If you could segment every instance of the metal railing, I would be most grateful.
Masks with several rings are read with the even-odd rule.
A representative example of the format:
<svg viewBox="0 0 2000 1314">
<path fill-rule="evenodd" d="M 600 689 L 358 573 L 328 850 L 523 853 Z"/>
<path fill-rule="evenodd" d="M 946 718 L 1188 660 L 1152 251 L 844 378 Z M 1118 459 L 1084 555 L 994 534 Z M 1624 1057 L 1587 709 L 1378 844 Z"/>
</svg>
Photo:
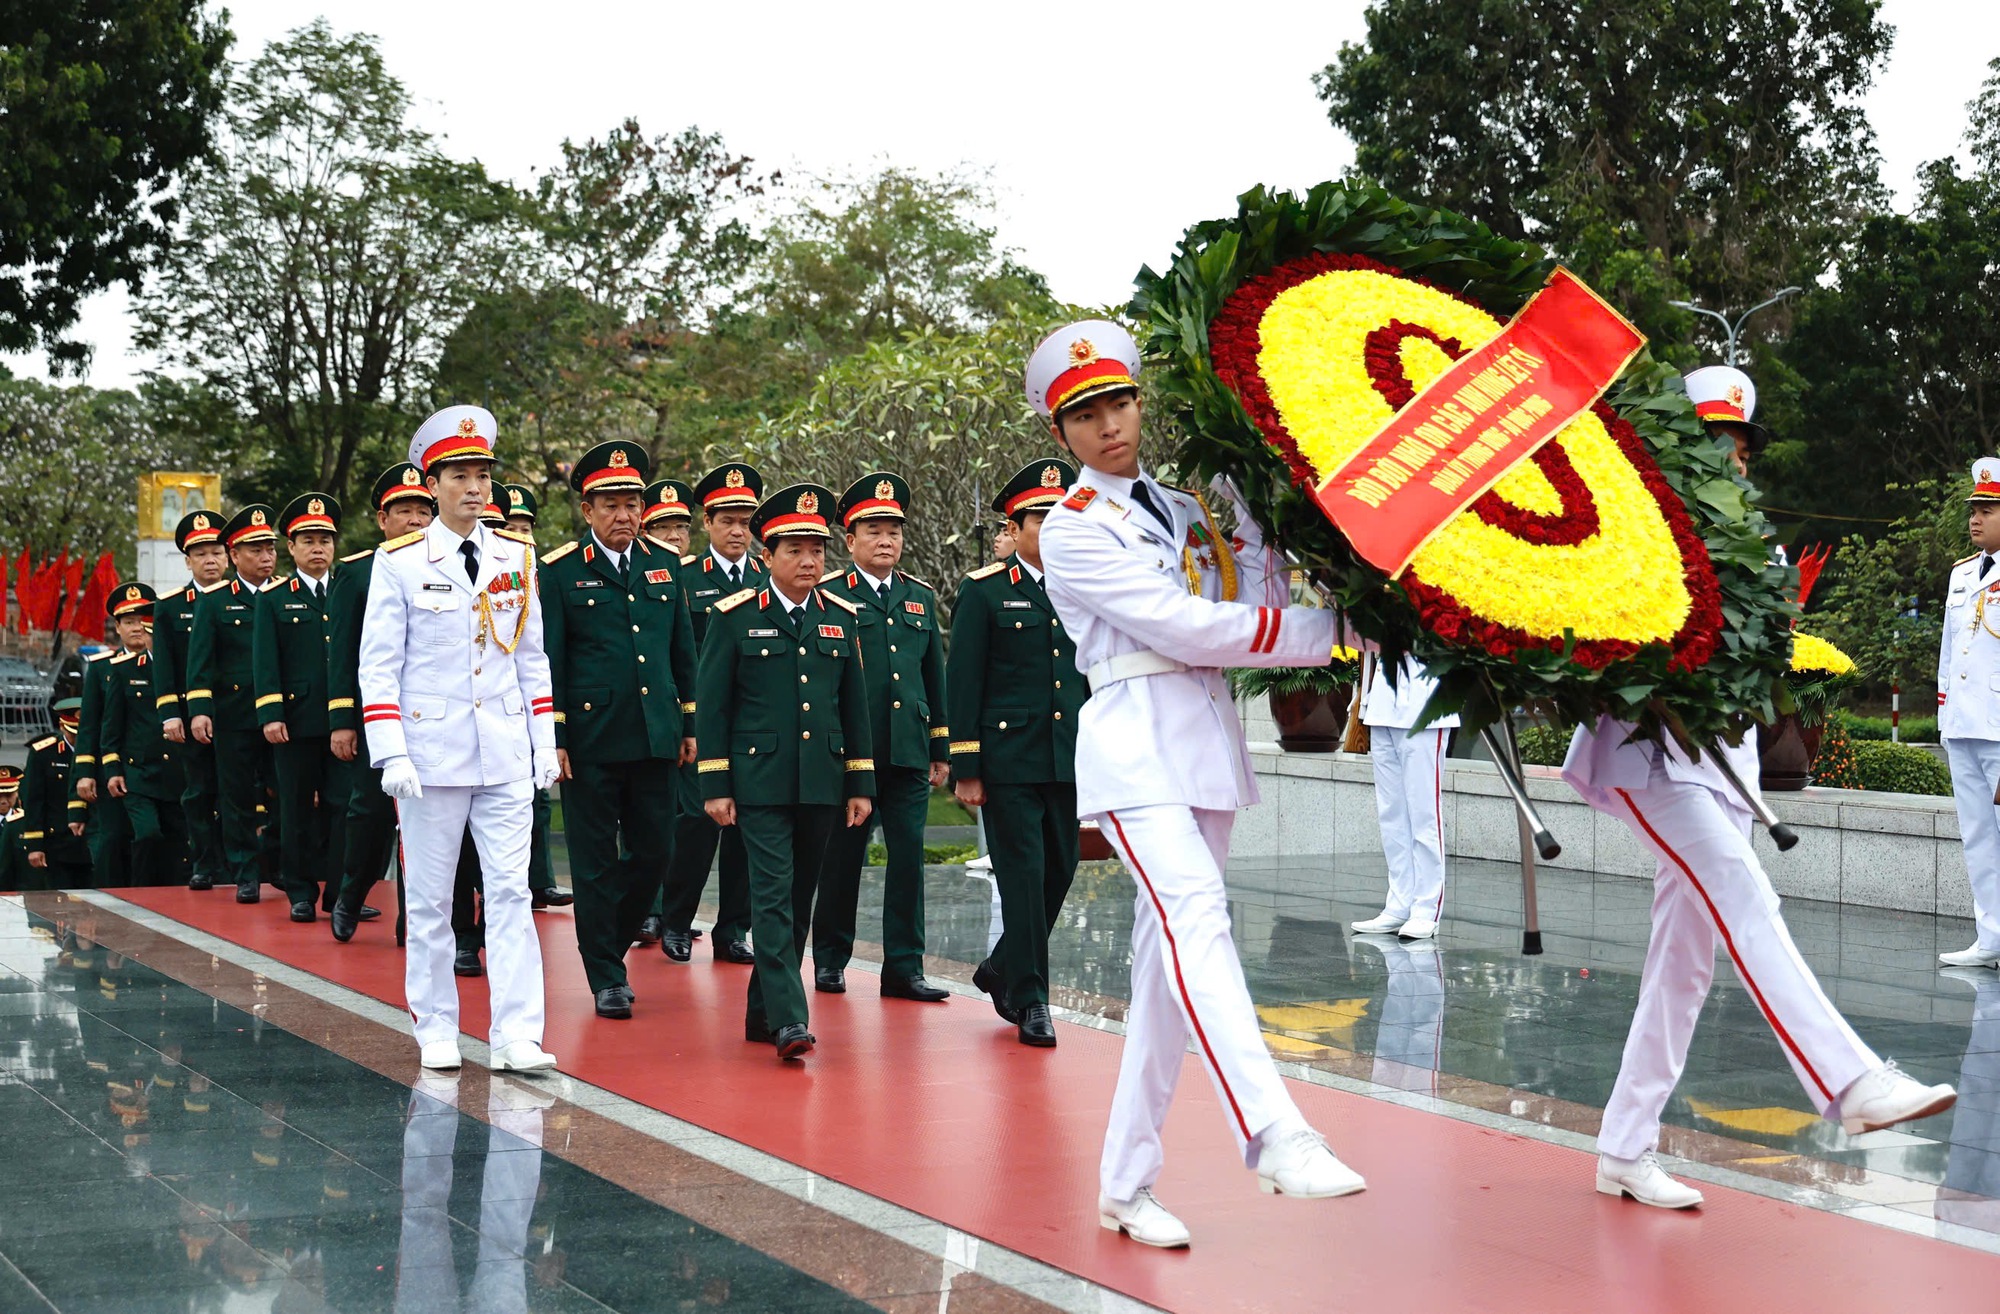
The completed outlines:
<svg viewBox="0 0 2000 1314">
<path fill-rule="evenodd" d="M 52 685 L 45 683 L 38 687 L 22 686 L 0 687 L 0 742 L 29 742 L 51 733 L 53 726 L 49 713 Z"/>
</svg>

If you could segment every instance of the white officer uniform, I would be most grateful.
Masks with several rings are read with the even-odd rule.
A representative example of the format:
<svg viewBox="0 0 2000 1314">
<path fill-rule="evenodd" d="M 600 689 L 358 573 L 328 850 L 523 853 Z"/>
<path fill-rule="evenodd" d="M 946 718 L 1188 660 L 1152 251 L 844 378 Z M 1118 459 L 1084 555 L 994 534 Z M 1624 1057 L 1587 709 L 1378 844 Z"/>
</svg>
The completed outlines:
<svg viewBox="0 0 2000 1314">
<path fill-rule="evenodd" d="M 2000 786 L 2000 560 L 1981 551 L 1956 563 L 1949 576 L 1937 676 L 1939 734 L 1947 752 L 1974 906 L 1977 935 L 1972 950 L 1954 957 L 2000 960 L 2000 809 L 1996 809 L 1995 792 Z M 1970 501 L 2000 501 L 2000 460 L 1985 458 L 1974 464 L 1974 490 Z"/>
<path fill-rule="evenodd" d="M 454 873 L 468 824 L 481 859 L 491 1002 L 490 1042 L 496 1051 L 515 1042 L 541 1043 L 544 1021 L 543 965 L 532 920 L 527 871 L 536 758 L 554 762 L 554 724 L 550 674 L 536 598 L 534 548 L 520 536 L 478 525 L 463 540 L 439 517 L 426 529 L 378 548 L 363 623 L 358 673 L 370 759 L 378 769 L 407 758 L 422 785 L 422 796 L 398 800 L 407 895 L 406 994 L 420 1045 L 457 1039 L 459 1012 L 450 921 Z M 419 429 L 410 460 L 427 468 L 452 457 L 448 444 L 460 434 L 484 440 L 490 460 L 494 418 L 481 408 L 460 406 L 441 411 Z M 476 574 L 469 579 L 461 544 L 471 543 L 476 554 Z"/>
<path fill-rule="evenodd" d="M 1097 821 L 1132 873 L 1136 886 L 1131 993 L 1123 1058 L 1101 1162 L 1102 1193 L 1112 1202 L 1131 1201 L 1154 1183 L 1164 1163 L 1160 1136 L 1190 1038 L 1213 1083 L 1247 1166 L 1259 1163 L 1261 1133 L 1280 1141 L 1305 1126 L 1265 1046 L 1231 934 L 1222 872 L 1236 810 L 1258 800 L 1255 777 L 1223 667 L 1324 665 L 1330 658 L 1337 625 L 1333 612 L 1286 606 L 1286 572 L 1274 564 L 1245 515 L 1234 553 L 1221 543 L 1197 498 L 1139 476 L 1172 523 L 1164 525 L 1140 503 L 1133 480 L 1084 466 L 1068 497 L 1048 514 L 1041 536 L 1048 592 L 1092 686 L 1077 729 L 1078 814 Z M 1132 385 L 1138 352 L 1123 329 L 1095 320 L 1059 332 L 1038 350 L 1028 370 L 1030 400 L 1044 416 L 1084 395 Z"/>
<path fill-rule="evenodd" d="M 1439 718 L 1423 729 L 1414 729 L 1437 685 L 1415 658 L 1405 656 L 1392 683 L 1378 668 L 1364 695 L 1362 719 L 1369 728 L 1376 803 L 1389 880 L 1383 917 L 1434 926 L 1441 918 L 1446 873 L 1441 812 L 1442 772 L 1449 731 L 1460 723 L 1456 715 Z"/>
<path fill-rule="evenodd" d="M 1761 452 L 1768 442 L 1768 432 L 1753 420 L 1758 400 L 1755 384 L 1745 372 L 1732 366 L 1715 365 L 1698 368 L 1683 377 L 1684 387 L 1699 417 L 1712 434 L 1720 425 L 1733 443 L 1737 430 L 1747 439 L 1749 455 Z M 1781 565 L 1791 564 L 1783 544 L 1771 544 L 1771 556 Z"/>
</svg>

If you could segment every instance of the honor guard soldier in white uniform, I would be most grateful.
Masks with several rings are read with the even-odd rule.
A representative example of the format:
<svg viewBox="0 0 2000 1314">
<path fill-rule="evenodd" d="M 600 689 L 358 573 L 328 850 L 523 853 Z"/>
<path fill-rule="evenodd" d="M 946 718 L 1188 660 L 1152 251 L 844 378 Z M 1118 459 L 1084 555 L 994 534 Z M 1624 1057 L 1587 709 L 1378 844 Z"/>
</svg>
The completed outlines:
<svg viewBox="0 0 2000 1314">
<path fill-rule="evenodd" d="M 438 503 L 438 516 L 425 530 L 386 542 L 378 549 L 364 616 L 358 674 L 371 764 L 382 771 L 382 790 L 398 799 L 407 882 L 406 994 L 425 1068 L 456 1068 L 460 1062 L 451 911 L 454 869 L 469 825 L 483 871 L 494 1068 L 535 1072 L 556 1066 L 542 1048 L 544 1001 L 541 955 L 532 920 L 527 873 L 534 789 L 550 787 L 558 776 L 549 665 L 543 647 L 532 541 L 478 523 L 490 499 L 496 427 L 492 414 L 476 406 L 452 406 L 433 414 L 418 430 L 408 451 Z"/>
<path fill-rule="evenodd" d="M 1940 954 L 1940 962 L 1953 967 L 2000 967 L 2000 810 L 1996 810 L 1996 789 L 2000 789 L 2000 459 L 1988 457 L 1975 462 L 1969 505 L 1969 533 L 1976 552 L 1956 563 L 1949 576 L 1937 677 L 1939 733 L 1948 757 L 1975 912 L 1976 940 L 1968 949 Z"/>
<path fill-rule="evenodd" d="M 1242 513 L 1233 554 L 1199 497 L 1157 484 L 1139 465 L 1138 351 L 1122 327 L 1090 320 L 1061 330 L 1039 346 L 1027 366 L 1028 399 L 1082 466 L 1071 492 L 1046 516 L 1041 539 L 1048 591 L 1090 684 L 1076 747 L 1077 810 L 1113 842 L 1136 881 L 1131 996 L 1124 1053 L 1101 1165 L 1100 1222 L 1148 1245 L 1185 1246 L 1189 1232 L 1151 1193 L 1164 1161 L 1160 1134 L 1191 1037 L 1216 1089 L 1239 1148 L 1265 1191 L 1312 1197 L 1345 1195 L 1365 1187 L 1300 1115 L 1266 1048 L 1233 941 L 1222 872 L 1236 811 L 1259 797 L 1225 674 L 1226 667 L 1323 665 L 1330 661 L 1338 626 L 1333 612 L 1284 605 L 1287 573 L 1273 562 L 1252 522 Z"/>
<path fill-rule="evenodd" d="M 1441 812 L 1442 770 L 1450 730 L 1460 724 L 1456 716 L 1441 717 L 1420 729 L 1416 725 L 1437 686 L 1420 663 L 1406 655 L 1391 681 L 1379 668 L 1379 657 L 1371 653 L 1368 658 L 1375 673 L 1364 695 L 1362 720 L 1370 729 L 1370 752 L 1378 817 L 1389 877 L 1388 897 L 1381 915 L 1350 924 L 1356 934 L 1396 934 L 1407 941 L 1435 938 L 1441 918 L 1446 873 Z"/>
</svg>

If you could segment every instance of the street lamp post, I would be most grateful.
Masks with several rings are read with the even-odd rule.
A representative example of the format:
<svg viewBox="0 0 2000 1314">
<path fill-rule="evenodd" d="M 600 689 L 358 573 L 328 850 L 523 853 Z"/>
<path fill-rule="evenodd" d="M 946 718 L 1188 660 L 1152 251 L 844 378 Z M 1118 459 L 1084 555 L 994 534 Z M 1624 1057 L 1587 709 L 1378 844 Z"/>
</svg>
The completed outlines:
<svg viewBox="0 0 2000 1314">
<path fill-rule="evenodd" d="M 1732 367 L 1737 365 L 1737 345 L 1743 324 L 1755 313 L 1804 290 L 1800 287 L 1790 286 L 1780 290 L 1772 296 L 1745 311 L 1732 322 L 1724 313 L 1709 309 L 1687 301 L 1669 301 L 1670 305 L 1694 313 L 1711 317 L 1722 324 L 1725 332 L 1725 365 Z"/>
</svg>

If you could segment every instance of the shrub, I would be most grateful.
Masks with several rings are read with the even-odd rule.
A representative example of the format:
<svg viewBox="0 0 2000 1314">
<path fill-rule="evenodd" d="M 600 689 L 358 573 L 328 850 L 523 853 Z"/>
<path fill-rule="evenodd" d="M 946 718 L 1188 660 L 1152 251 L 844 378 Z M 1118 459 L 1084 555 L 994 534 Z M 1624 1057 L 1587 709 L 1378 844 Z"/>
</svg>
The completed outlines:
<svg viewBox="0 0 2000 1314">
<path fill-rule="evenodd" d="M 978 855 L 974 844 L 925 844 L 924 859 L 927 865 L 963 864 Z M 866 862 L 870 866 L 880 866 L 886 863 L 886 846 L 880 842 L 869 845 Z"/>
<path fill-rule="evenodd" d="M 1837 714 L 1825 721 L 1820 748 L 1812 768 L 1812 784 L 1827 788 L 1864 789 L 1847 723 L 1844 718 Z"/>
<path fill-rule="evenodd" d="M 1864 716 L 1844 711 L 1837 711 L 1832 714 L 1844 722 L 1851 739 L 1889 741 L 1891 732 L 1890 719 L 1885 716 Z M 1900 737 L 1903 742 L 1916 743 L 1939 743 L 1936 716 L 1904 716 L 1900 724 Z"/>
<path fill-rule="evenodd" d="M 1867 790 L 1938 796 L 1948 796 L 1953 792 L 1950 774 L 1946 765 L 1922 749 L 1908 745 L 1871 741 L 1862 741 L 1853 745 L 1856 768 L 1862 787 Z"/>
<path fill-rule="evenodd" d="M 1524 765 L 1560 766 L 1566 755 L 1572 733 L 1570 728 L 1534 723 L 1517 729 L 1518 744 Z"/>
</svg>

